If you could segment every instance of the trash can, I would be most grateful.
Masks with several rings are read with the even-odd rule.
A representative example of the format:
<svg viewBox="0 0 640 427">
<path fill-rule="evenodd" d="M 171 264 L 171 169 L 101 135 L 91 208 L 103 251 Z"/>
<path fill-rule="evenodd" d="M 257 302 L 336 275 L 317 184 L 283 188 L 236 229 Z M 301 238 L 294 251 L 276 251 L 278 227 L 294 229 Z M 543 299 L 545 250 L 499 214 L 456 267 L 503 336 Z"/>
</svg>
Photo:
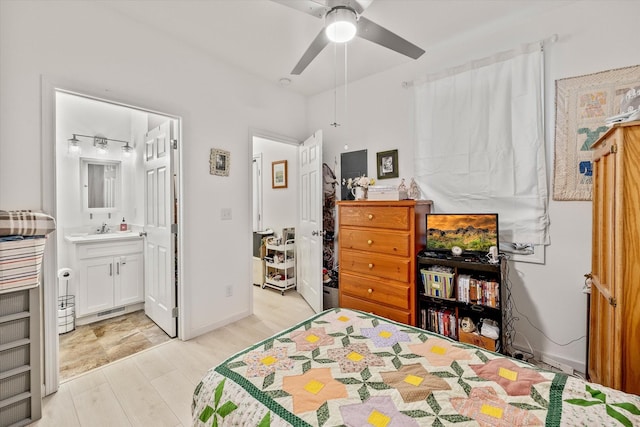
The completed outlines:
<svg viewBox="0 0 640 427">
<path fill-rule="evenodd" d="M 253 232 L 253 257 L 262 258 L 261 249 L 262 243 L 262 239 L 269 236 L 273 235 L 273 231 L 268 229 L 264 231 Z"/>
</svg>

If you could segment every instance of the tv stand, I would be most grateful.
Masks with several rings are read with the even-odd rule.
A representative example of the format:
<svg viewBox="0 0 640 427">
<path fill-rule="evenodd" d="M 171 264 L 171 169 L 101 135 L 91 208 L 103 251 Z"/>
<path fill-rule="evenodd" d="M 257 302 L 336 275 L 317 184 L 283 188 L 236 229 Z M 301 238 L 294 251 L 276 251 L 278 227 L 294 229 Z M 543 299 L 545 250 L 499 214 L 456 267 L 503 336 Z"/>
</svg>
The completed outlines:
<svg viewBox="0 0 640 427">
<path fill-rule="evenodd" d="M 502 260 L 498 263 L 491 263 L 481 255 L 465 256 L 465 254 L 457 257 L 450 254 L 422 251 L 417 258 L 417 305 L 418 327 L 442 334 L 458 341 L 473 344 L 495 352 L 504 352 L 504 341 L 502 283 Z M 461 329 L 460 324 L 462 318 L 469 318 L 479 327 L 483 319 L 488 319 L 496 323 L 499 329 L 498 338 L 494 339 L 481 335 L 478 331 L 466 332 Z M 435 266 L 448 267 L 452 273 L 435 274 Z M 425 283 L 434 279 L 434 274 L 438 275 L 438 282 Z M 473 284 L 474 290 L 470 291 L 469 283 Z M 446 281 L 446 288 L 440 285 Z M 438 256 L 428 256 L 434 254 Z"/>
</svg>

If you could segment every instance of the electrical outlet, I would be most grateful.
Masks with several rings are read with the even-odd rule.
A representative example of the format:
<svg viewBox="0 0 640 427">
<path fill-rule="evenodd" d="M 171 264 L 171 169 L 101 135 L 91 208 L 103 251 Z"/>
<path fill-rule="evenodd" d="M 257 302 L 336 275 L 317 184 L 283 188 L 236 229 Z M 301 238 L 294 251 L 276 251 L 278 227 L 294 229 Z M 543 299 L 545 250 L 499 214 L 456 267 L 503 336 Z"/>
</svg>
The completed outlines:
<svg viewBox="0 0 640 427">
<path fill-rule="evenodd" d="M 222 208 L 220 212 L 221 212 L 221 220 L 231 220 L 232 218 L 232 209 L 230 208 Z"/>
<path fill-rule="evenodd" d="M 232 285 L 227 285 L 225 288 L 225 293 L 226 297 L 231 297 L 233 294 L 233 289 Z"/>
</svg>

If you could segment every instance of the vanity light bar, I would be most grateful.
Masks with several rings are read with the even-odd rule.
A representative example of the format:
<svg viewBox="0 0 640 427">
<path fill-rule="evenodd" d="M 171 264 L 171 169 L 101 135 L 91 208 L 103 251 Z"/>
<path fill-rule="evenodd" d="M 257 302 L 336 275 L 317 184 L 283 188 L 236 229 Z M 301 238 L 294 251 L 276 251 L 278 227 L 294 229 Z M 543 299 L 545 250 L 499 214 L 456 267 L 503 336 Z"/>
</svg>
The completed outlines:
<svg viewBox="0 0 640 427">
<path fill-rule="evenodd" d="M 109 138 L 99 135 L 92 135 L 75 134 L 75 132 L 69 140 L 68 138 L 69 151 L 79 151 L 80 149 L 78 136 L 79 137 L 89 138 L 93 140 L 93 145 L 98 148 L 99 152 L 106 152 L 108 149 L 108 141 L 116 142 L 124 144 L 122 150 L 125 154 L 129 154 L 133 151 L 133 147 L 131 146 L 129 141 L 120 140 Z"/>
</svg>

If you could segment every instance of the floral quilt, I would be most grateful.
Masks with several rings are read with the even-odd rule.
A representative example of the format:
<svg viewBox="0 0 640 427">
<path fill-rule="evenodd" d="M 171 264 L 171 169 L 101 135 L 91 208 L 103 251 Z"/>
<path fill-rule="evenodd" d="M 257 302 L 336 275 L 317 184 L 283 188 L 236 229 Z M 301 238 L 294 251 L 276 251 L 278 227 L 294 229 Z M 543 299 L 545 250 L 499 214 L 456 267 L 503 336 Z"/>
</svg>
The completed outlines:
<svg viewBox="0 0 640 427">
<path fill-rule="evenodd" d="M 238 353 L 208 372 L 194 391 L 192 407 L 193 426 L 367 426 L 382 427 L 405 426 L 624 426 L 640 425 L 640 397 L 581 380 L 577 378 L 540 369 L 526 363 L 383 318 L 353 310 L 330 309 Z"/>
</svg>

